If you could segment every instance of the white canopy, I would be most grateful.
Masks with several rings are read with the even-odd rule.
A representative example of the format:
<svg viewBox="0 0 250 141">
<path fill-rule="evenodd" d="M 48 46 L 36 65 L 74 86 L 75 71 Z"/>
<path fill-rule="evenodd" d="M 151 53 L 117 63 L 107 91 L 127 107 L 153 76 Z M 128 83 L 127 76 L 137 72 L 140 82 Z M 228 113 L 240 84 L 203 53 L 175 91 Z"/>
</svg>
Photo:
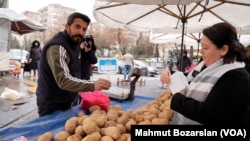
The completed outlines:
<svg viewBox="0 0 250 141">
<path fill-rule="evenodd" d="M 142 0 L 96 0 L 94 7 L 94 16 L 97 21 L 106 25 L 117 28 L 124 28 L 141 31 L 148 31 L 153 30 L 157 33 L 161 32 L 164 33 L 181 33 L 183 30 L 183 23 L 185 23 L 185 28 L 184 26 L 185 33 L 196 33 L 201 32 L 202 29 L 213 24 L 220 22 L 226 22 L 230 23 L 236 27 L 239 33 L 244 34 L 250 33 L 250 0 L 204 0 L 200 2 L 193 2 L 185 6 L 183 5 L 175 5 L 154 3 L 152 0 L 150 4 L 151 5 L 139 4 L 145 2 Z M 117 3 L 120 1 L 125 3 Z"/>
<path fill-rule="evenodd" d="M 18 13 L 11 9 L 5 8 L 0 8 L 0 27 L 2 22 L 7 20 L 11 21 L 11 29 L 12 31 L 22 35 L 23 34 L 24 34 L 36 31 L 42 31 L 46 30 L 46 27 L 45 27 L 39 23 L 32 21 L 23 15 Z"/>
<path fill-rule="evenodd" d="M 0 71 L 8 71 L 9 69 L 9 63 L 10 55 L 8 51 L 8 50 L 10 47 L 10 41 L 11 35 L 10 37 L 11 31 L 12 31 L 21 35 L 24 34 L 36 31 L 43 31 L 47 29 L 42 25 L 38 23 L 32 21 L 28 19 L 28 18 L 21 14 L 16 13 L 15 11 L 7 8 L 0 8 L 0 29 L 1 33 L 0 40 Z"/>
<path fill-rule="evenodd" d="M 155 33 L 151 31 L 150 34 L 150 42 L 153 43 L 157 44 L 174 43 L 181 44 L 182 36 L 181 34 L 167 34 Z M 203 34 L 199 33 L 187 33 L 189 34 L 185 34 L 183 39 L 184 43 L 184 45 L 188 46 L 192 46 L 196 47 L 200 45 L 197 44 L 200 43 L 201 35 Z M 250 45 L 250 34 L 238 34 L 238 38 L 241 43 L 246 46 Z"/>
<path fill-rule="evenodd" d="M 150 42 L 153 43 L 157 44 L 172 43 L 170 42 L 174 43 L 181 44 L 182 36 L 181 34 L 167 34 L 153 33 L 151 30 L 150 35 Z M 193 47 L 197 46 L 200 41 L 201 35 L 201 33 L 188 33 L 190 34 L 185 34 L 183 40 L 184 40 L 184 44 L 188 46 L 195 46 Z"/>
<path fill-rule="evenodd" d="M 178 4 L 182 5 L 183 4 L 188 4 L 192 2 L 197 2 L 202 0 L 99 0 L 102 1 L 114 2 L 127 3 L 140 4 L 145 5 L 160 4 L 176 5 Z"/>
</svg>

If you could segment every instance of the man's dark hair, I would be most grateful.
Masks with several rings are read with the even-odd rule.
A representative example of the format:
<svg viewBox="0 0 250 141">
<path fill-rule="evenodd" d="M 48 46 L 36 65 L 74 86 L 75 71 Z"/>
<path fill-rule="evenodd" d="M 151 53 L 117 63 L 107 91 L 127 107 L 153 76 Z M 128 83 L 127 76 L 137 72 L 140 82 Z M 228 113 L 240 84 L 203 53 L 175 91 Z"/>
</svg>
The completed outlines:
<svg viewBox="0 0 250 141">
<path fill-rule="evenodd" d="M 72 13 L 72 14 L 68 16 L 67 23 L 69 25 L 71 25 L 77 17 L 78 18 L 79 18 L 86 22 L 87 22 L 88 26 L 91 21 L 89 17 L 88 16 L 78 12 L 74 12 L 76 13 Z"/>
<path fill-rule="evenodd" d="M 187 50 L 183 50 L 183 53 L 187 54 Z"/>
</svg>

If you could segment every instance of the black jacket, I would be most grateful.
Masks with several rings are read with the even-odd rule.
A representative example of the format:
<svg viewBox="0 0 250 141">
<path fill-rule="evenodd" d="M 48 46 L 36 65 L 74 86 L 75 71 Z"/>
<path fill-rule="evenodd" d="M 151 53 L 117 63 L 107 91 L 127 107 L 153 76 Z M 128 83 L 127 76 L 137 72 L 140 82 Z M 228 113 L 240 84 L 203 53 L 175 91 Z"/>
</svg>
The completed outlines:
<svg viewBox="0 0 250 141">
<path fill-rule="evenodd" d="M 81 79 L 90 80 L 91 73 L 92 69 L 91 66 L 92 68 L 92 64 L 96 64 L 97 62 L 97 58 L 94 51 L 92 50 L 88 51 L 90 52 L 86 52 L 83 50 L 81 50 Z"/>
<path fill-rule="evenodd" d="M 188 67 L 190 67 L 192 63 L 191 62 L 190 58 L 186 56 L 183 56 L 183 58 L 182 67 L 180 68 L 181 59 L 180 57 L 177 61 L 177 66 L 179 71 L 185 72 L 185 68 Z"/>
<path fill-rule="evenodd" d="M 176 111 L 189 118 L 202 124 L 208 124 L 217 125 L 221 124 L 228 125 L 244 125 L 248 124 L 249 114 L 250 113 L 248 107 L 249 107 L 250 93 L 250 75 L 246 70 L 242 68 L 243 69 L 238 69 L 232 70 L 224 74 L 217 82 L 211 90 L 204 102 L 200 102 L 190 98 L 188 98 L 183 95 L 179 93 L 175 94 L 172 99 L 171 105 L 171 109 Z"/>
<path fill-rule="evenodd" d="M 71 107 L 71 103 L 74 99 L 78 92 L 77 91 L 80 86 L 80 81 L 75 78 L 80 78 L 80 51 L 79 44 L 73 43 L 66 32 L 67 31 L 63 31 L 54 36 L 43 48 L 41 56 L 39 69 L 38 86 L 36 93 L 37 97 L 38 112 L 40 116 L 51 113 L 57 110 L 65 110 Z M 63 52 L 57 53 L 62 46 L 66 51 L 66 55 L 63 59 L 64 64 L 60 64 L 60 60 L 58 56 L 56 59 L 54 65 L 52 70 L 49 65 L 46 57 L 47 49 L 54 47 L 57 52 L 48 57 L 55 59 L 56 54 L 64 54 Z M 64 72 L 64 68 L 69 69 L 68 72 L 71 74 L 67 74 L 67 72 Z M 60 78 L 56 78 L 56 77 L 60 75 Z M 72 86 L 75 85 L 75 88 Z"/>
</svg>

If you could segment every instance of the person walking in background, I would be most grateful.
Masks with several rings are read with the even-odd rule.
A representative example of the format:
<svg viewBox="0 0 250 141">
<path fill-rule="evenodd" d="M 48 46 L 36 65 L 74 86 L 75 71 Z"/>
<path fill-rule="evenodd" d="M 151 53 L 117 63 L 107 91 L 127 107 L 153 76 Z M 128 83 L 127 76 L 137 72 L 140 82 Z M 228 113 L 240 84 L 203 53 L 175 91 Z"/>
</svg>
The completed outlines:
<svg viewBox="0 0 250 141">
<path fill-rule="evenodd" d="M 175 111 L 171 124 L 191 125 L 195 124 L 226 125 L 245 125 L 249 124 L 249 117 L 250 109 L 248 108 L 250 104 L 250 75 L 245 68 L 245 64 L 244 61 L 249 58 L 249 55 L 246 48 L 241 44 L 237 38 L 237 33 L 235 27 L 228 23 L 217 23 L 203 30 L 203 35 L 201 39 L 201 53 L 204 60 L 198 64 L 195 69 L 190 72 L 187 77 L 189 85 L 183 89 L 174 91 L 172 91 L 173 96 L 170 104 L 170 108 Z"/>
<path fill-rule="evenodd" d="M 134 59 L 132 55 L 130 53 L 126 53 L 122 58 L 122 59 L 124 63 L 124 73 L 123 71 L 124 75 L 124 80 L 127 80 L 127 77 L 130 72 L 131 71 L 133 66 L 134 66 Z"/>
<path fill-rule="evenodd" d="M 185 70 L 186 68 L 191 66 L 192 62 L 191 64 L 191 60 L 187 55 L 187 50 L 183 50 L 183 53 L 181 57 L 178 58 L 180 59 L 178 59 L 176 64 L 179 71 L 185 72 Z M 182 58 L 182 66 L 180 65 L 181 61 Z"/>
<path fill-rule="evenodd" d="M 90 80 L 90 77 L 92 73 L 92 64 L 96 64 L 97 62 L 97 58 L 95 54 L 97 48 L 96 47 L 93 36 L 90 34 L 86 34 L 83 41 L 80 45 L 81 51 L 81 79 L 88 80 Z M 80 103 L 82 99 L 80 95 L 77 95 L 72 105 L 74 106 L 75 105 L 80 104 Z"/>
<path fill-rule="evenodd" d="M 30 53 L 29 60 L 31 60 L 31 68 L 33 71 L 34 75 L 36 75 L 36 72 L 38 68 L 39 64 L 39 62 L 41 55 L 42 50 L 40 46 L 40 42 L 37 40 L 36 40 L 32 42 L 32 45 L 30 49 Z"/>
<path fill-rule="evenodd" d="M 174 63 L 172 59 L 170 59 L 168 63 L 168 66 L 169 70 L 171 73 L 172 75 L 173 71 Z"/>
<path fill-rule="evenodd" d="M 64 111 L 72 107 L 72 103 L 79 92 L 85 91 L 104 90 L 108 90 L 111 86 L 111 81 L 101 78 L 94 81 L 90 81 L 81 79 L 81 62 L 80 58 L 81 53 L 80 44 L 83 40 L 90 22 L 89 17 L 81 13 L 76 12 L 69 15 L 63 31 L 59 32 L 47 42 L 43 48 L 40 61 L 38 83 L 36 94 L 37 101 L 38 111 L 39 116 L 50 114 L 58 110 Z"/>
</svg>

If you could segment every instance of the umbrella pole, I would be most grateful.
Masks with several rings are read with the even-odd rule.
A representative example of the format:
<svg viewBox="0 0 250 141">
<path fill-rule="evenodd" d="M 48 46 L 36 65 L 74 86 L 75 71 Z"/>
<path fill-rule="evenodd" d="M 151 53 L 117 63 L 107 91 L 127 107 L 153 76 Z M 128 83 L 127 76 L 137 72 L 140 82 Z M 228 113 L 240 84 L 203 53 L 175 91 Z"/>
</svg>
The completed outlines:
<svg viewBox="0 0 250 141">
<path fill-rule="evenodd" d="M 183 64 L 182 66 L 183 62 L 183 55 L 184 41 L 184 37 L 185 23 L 187 22 L 186 15 L 186 5 L 184 5 L 184 11 L 182 19 L 181 18 L 182 24 L 182 33 L 181 48 L 181 52 L 180 56 L 181 56 L 180 62 L 179 66 L 180 65 L 179 67 L 181 72 L 183 68 L 182 69 Z"/>
<path fill-rule="evenodd" d="M 197 41 L 198 45 L 197 52 L 197 60 L 199 57 L 199 47 L 201 39 L 200 40 L 201 33 L 199 33 L 199 39 Z"/>
</svg>

